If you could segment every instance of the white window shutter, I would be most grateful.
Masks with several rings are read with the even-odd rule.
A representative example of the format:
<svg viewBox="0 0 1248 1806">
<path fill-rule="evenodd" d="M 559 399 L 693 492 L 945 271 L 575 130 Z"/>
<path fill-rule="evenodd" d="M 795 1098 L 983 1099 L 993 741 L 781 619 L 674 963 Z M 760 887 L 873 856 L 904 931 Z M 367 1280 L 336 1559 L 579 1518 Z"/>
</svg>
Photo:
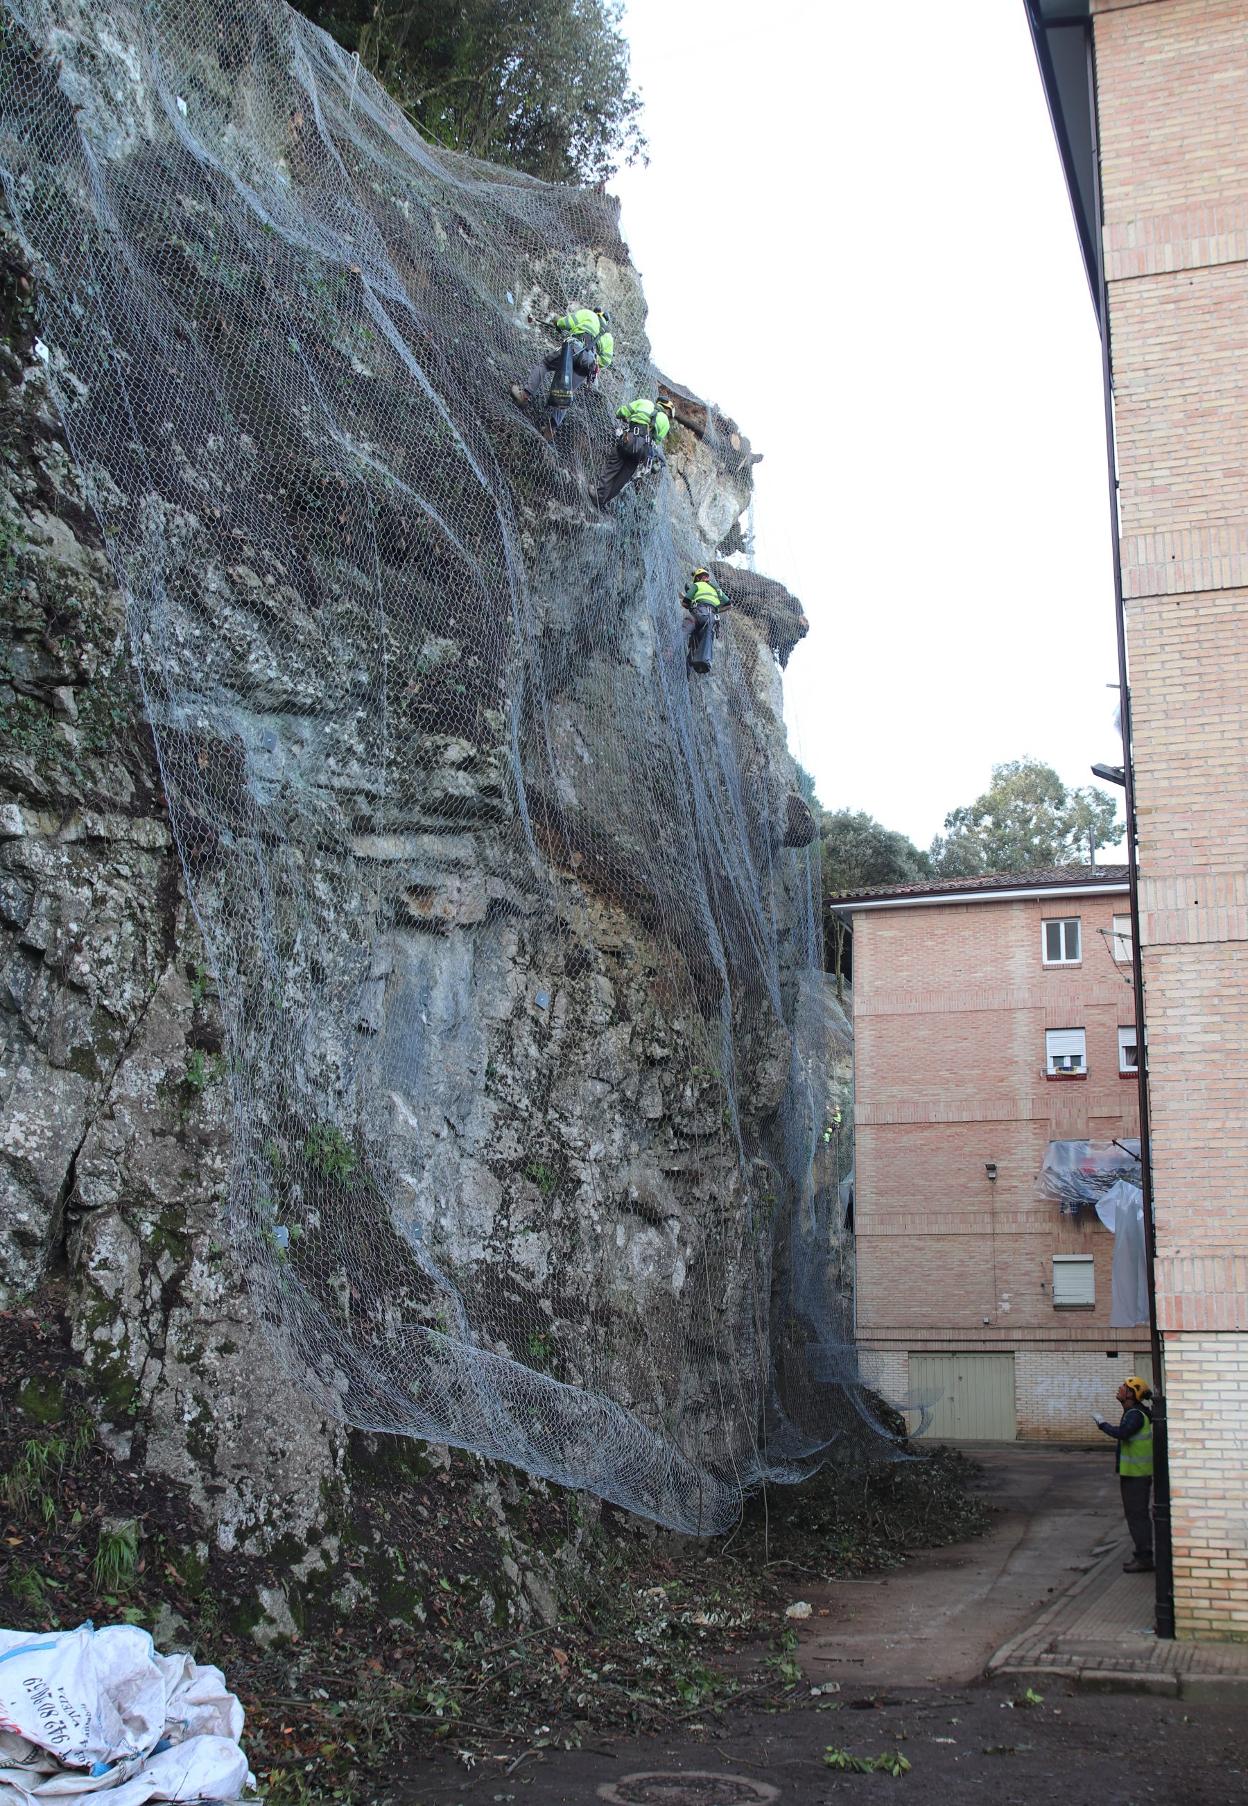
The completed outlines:
<svg viewBox="0 0 1248 1806">
<path fill-rule="evenodd" d="M 1053 1256 L 1053 1305 L 1058 1306 L 1090 1306 L 1095 1304 L 1095 1276 L 1093 1256 Z"/>
</svg>

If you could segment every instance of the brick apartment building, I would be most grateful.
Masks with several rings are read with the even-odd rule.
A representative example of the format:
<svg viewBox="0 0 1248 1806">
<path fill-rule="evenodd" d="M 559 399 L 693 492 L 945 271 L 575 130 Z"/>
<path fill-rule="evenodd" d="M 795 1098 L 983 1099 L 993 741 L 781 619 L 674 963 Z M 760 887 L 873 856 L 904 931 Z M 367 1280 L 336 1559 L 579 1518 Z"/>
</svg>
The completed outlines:
<svg viewBox="0 0 1248 1806">
<path fill-rule="evenodd" d="M 1110 1327 L 1114 1237 L 1096 1216 L 1091 1191 L 1076 1204 L 1038 1189 L 1047 1157 L 1069 1156 L 1110 1178 L 1139 1168 L 1116 1143 L 1138 1148 L 1137 1072 L 1126 867 L 1079 868 L 878 888 L 836 902 L 853 935 L 855 1062 L 855 1228 L 857 1259 L 857 1335 L 865 1366 L 887 1395 L 931 1410 L 931 1433 L 943 1439 L 1014 1438 L 1092 1441 L 1091 1412 L 1108 1410 L 1121 1379 L 1148 1366 L 1148 1326 Z"/>
<path fill-rule="evenodd" d="M 1025 0 L 1104 345 L 1110 495 L 1117 475 L 1116 570 L 1130 736 L 1125 762 L 1132 810 L 1148 1060 L 1155 1294 L 1169 1433 L 1175 1623 L 1179 1636 L 1248 1638 L 1248 906 L 1248 0 Z"/>
</svg>

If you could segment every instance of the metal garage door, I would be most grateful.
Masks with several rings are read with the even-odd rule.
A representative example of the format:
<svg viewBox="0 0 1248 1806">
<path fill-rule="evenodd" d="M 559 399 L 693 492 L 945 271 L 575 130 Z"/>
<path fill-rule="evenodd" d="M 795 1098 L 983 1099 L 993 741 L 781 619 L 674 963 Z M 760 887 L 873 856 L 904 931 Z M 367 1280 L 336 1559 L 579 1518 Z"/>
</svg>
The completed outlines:
<svg viewBox="0 0 1248 1806">
<path fill-rule="evenodd" d="M 981 1353 L 934 1354 L 912 1352 L 909 1356 L 909 1390 L 913 1404 L 925 1406 L 931 1414 L 927 1435 L 932 1440 L 984 1440 L 1011 1441 L 1017 1438 L 1014 1385 L 1014 1357 L 1012 1353 Z"/>
</svg>

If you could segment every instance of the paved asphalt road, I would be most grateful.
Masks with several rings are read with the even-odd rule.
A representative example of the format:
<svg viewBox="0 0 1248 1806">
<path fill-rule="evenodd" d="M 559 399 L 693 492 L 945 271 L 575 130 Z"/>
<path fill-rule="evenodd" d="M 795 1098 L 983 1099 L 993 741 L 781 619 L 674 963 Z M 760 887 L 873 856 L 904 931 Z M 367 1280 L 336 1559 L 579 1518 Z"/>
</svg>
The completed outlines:
<svg viewBox="0 0 1248 1806">
<path fill-rule="evenodd" d="M 989 1656 L 1091 1563 L 1094 1550 L 1124 1537 L 1111 1462 L 1102 1451 L 1000 1446 L 972 1450 L 985 1469 L 982 1484 L 997 1512 L 992 1531 L 974 1542 L 924 1555 L 887 1576 L 830 1584 L 808 1594 L 815 1613 L 802 1627 L 801 1660 L 813 1686 L 836 1685 L 803 1708 L 776 1715 L 741 1711 L 683 1735 L 601 1743 L 571 1752 L 502 1752 L 468 1773 L 446 1754 L 417 1759 L 389 1798 L 398 1806 L 754 1806 L 823 1806 L 851 1800 L 907 1806 L 1225 1806 L 1248 1797 L 1248 1716 L 1241 1707 L 1074 1691 L 1064 1684 L 1046 1686 L 1037 1704 L 1016 1683 L 980 1679 Z M 895 1748 L 912 1764 L 906 1775 L 846 1774 L 824 1764 L 829 1748 L 869 1756 Z"/>
<path fill-rule="evenodd" d="M 979 1678 L 994 1651 L 1092 1563 L 1092 1551 L 1124 1535 L 1110 1444 L 1105 1450 L 1061 1450 L 1034 1445 L 991 1446 L 969 1450 L 984 1469 L 980 1489 L 997 1513 L 991 1533 L 976 1542 L 921 1554 L 899 1571 L 854 1582 L 833 1582 L 811 1598 L 818 1615 L 809 1622 L 800 1653 L 811 1680 L 880 1680 L 891 1686 L 965 1683 Z M 1147 1595 L 1151 1582 L 1141 1575 L 1139 1585 Z"/>
</svg>

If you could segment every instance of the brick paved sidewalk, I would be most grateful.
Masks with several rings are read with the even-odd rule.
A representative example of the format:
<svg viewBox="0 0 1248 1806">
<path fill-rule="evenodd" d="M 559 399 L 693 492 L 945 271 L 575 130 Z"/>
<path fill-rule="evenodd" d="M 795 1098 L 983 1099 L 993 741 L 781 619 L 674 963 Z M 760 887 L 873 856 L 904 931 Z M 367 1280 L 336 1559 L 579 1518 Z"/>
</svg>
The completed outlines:
<svg viewBox="0 0 1248 1806">
<path fill-rule="evenodd" d="M 1147 1692 L 1214 1701 L 1248 1701 L 1248 1643 L 1200 1643 L 1157 1639 L 1153 1629 L 1154 1589 L 1153 1576 L 1123 1573 L 1122 1562 L 1131 1552 L 1126 1539 L 1105 1549 L 1099 1559 L 1029 1625 L 1001 1647 L 988 1663 L 987 1673 L 1067 1678 L 1087 1687 Z"/>
</svg>

